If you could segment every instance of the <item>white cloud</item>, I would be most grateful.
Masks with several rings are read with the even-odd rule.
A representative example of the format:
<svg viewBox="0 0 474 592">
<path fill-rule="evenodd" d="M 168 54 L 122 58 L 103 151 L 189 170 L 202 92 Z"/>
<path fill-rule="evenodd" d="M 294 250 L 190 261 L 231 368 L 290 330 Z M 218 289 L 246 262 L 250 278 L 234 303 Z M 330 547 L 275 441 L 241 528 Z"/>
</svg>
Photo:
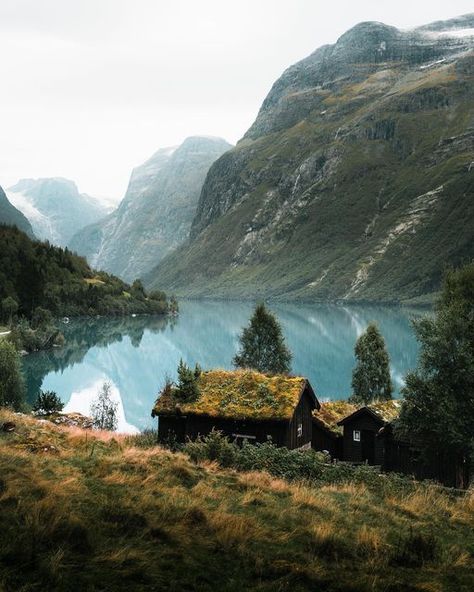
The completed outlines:
<svg viewBox="0 0 474 592">
<path fill-rule="evenodd" d="M 323 44 L 335 41 L 340 34 L 361 20 L 380 20 L 403 28 L 468 12 L 473 7 L 470 0 L 383 3 L 378 0 L 335 0 L 330 3 L 313 0 L 269 0 L 230 2 L 214 0 L 177 0 L 173 3 L 155 0 L 3 0 L 0 4 L 0 80 L 2 84 L 0 184 L 8 187 L 22 177 L 65 176 L 77 181 L 81 191 L 120 199 L 125 191 L 131 169 L 145 160 L 159 147 L 179 144 L 186 136 L 196 134 L 219 135 L 235 143 L 251 124 L 262 101 L 272 84 L 285 68 Z"/>
</svg>

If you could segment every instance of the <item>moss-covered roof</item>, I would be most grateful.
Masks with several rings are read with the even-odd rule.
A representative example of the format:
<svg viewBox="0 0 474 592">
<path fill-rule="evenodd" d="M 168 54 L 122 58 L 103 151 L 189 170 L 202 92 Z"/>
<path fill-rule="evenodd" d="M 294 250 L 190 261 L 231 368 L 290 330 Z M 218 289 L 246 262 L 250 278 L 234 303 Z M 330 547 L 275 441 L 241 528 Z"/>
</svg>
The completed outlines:
<svg viewBox="0 0 474 592">
<path fill-rule="evenodd" d="M 386 423 L 390 422 L 398 418 L 400 412 L 401 404 L 401 400 L 390 400 L 368 405 L 368 408 L 378 416 Z"/>
<path fill-rule="evenodd" d="M 325 428 L 336 434 L 342 434 L 342 429 L 341 422 L 355 413 L 361 411 L 366 408 L 376 415 L 381 421 L 388 423 L 394 420 L 399 416 L 401 401 L 397 400 L 392 400 L 375 403 L 365 406 L 359 407 L 345 400 L 336 401 L 322 402 L 319 410 L 313 411 L 313 419 Z"/>
<path fill-rule="evenodd" d="M 326 429 L 336 434 L 342 434 L 342 428 L 337 425 L 339 421 L 355 412 L 358 408 L 354 405 L 344 400 L 340 400 L 336 401 L 321 402 L 321 409 L 313 411 L 313 418 Z"/>
<path fill-rule="evenodd" d="M 394 420 L 399 416 L 401 405 L 401 400 L 389 400 L 387 401 L 383 401 L 360 407 L 355 411 L 342 419 L 337 424 L 342 425 L 345 423 L 354 419 L 364 412 L 369 412 L 374 417 L 384 424 L 388 423 Z"/>
<path fill-rule="evenodd" d="M 196 401 L 184 403 L 178 401 L 175 396 L 176 390 L 172 388 L 162 393 L 158 399 L 153 410 L 153 415 L 193 414 L 236 419 L 257 419 L 290 420 L 304 390 L 309 383 L 302 377 L 290 377 L 281 375 L 269 376 L 254 371 L 244 370 L 229 371 L 223 370 L 203 371 L 197 380 L 200 394 Z"/>
</svg>

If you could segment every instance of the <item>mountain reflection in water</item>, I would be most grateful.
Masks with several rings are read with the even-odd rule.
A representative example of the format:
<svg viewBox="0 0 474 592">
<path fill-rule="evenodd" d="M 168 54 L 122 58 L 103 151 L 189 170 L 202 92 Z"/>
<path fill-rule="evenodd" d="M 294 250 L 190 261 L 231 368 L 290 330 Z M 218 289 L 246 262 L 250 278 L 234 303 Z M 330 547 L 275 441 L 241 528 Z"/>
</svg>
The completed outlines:
<svg viewBox="0 0 474 592">
<path fill-rule="evenodd" d="M 204 369 L 215 367 L 231 368 L 231 360 L 238 346 L 238 335 L 250 316 L 253 306 L 251 302 L 187 301 L 181 303 L 181 312 L 178 318 L 146 317 L 107 319 L 78 319 L 63 327 L 67 342 L 65 347 L 29 355 L 23 361 L 29 401 L 33 402 L 39 390 L 55 390 L 65 402 L 77 401 L 82 391 L 89 400 L 94 389 L 108 379 L 124 407 L 123 422 L 141 429 L 151 424 L 150 412 L 157 393 L 167 375 L 174 379 L 180 358 L 191 364 L 199 362 Z M 377 321 L 386 340 L 391 359 L 392 378 L 397 393 L 402 385 L 405 373 L 416 364 L 418 347 L 410 325 L 410 318 L 423 314 L 416 310 L 370 306 L 302 305 L 280 303 L 269 305 L 281 321 L 288 344 L 293 353 L 292 372 L 309 377 L 320 399 L 346 397 L 350 392 L 351 373 L 354 363 L 353 351 L 355 340 L 372 320 Z M 86 412 L 84 401 L 79 411 Z"/>
</svg>

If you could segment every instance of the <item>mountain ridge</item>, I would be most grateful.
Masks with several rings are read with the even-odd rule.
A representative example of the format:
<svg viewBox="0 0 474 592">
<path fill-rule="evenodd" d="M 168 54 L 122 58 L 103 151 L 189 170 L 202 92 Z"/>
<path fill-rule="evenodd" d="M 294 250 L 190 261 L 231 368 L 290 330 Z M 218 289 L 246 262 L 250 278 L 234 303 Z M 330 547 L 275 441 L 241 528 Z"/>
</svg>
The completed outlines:
<svg viewBox="0 0 474 592">
<path fill-rule="evenodd" d="M 83 227 L 101 218 L 106 215 L 108 208 L 102 205 L 99 201 L 85 193 L 80 193 L 74 181 L 61 177 L 46 177 L 44 178 L 24 178 L 8 189 L 8 195 L 16 207 L 22 211 L 29 220 L 38 238 L 63 247 L 68 243 L 73 234 Z"/>
<path fill-rule="evenodd" d="M 5 192 L 1 186 L 0 189 L 0 224 L 14 226 L 25 233 L 30 238 L 35 238 L 34 232 L 30 223 L 24 214 L 19 210 L 9 201 Z"/>
<path fill-rule="evenodd" d="M 196 207 L 203 181 L 210 166 L 223 153 L 231 147 L 224 139 L 214 137 L 192 136 L 187 138 L 178 146 L 159 149 L 143 164 L 133 169 L 125 196 L 116 210 L 101 222 L 87 227 L 73 237 L 69 244 L 70 248 L 87 257 L 90 263 L 131 281 L 150 269 L 168 252 L 186 239 Z"/>
<path fill-rule="evenodd" d="M 268 298 L 295 300 L 365 300 L 396 301 L 418 299 L 437 291 L 444 268 L 474 257 L 473 247 L 474 143 L 474 13 L 434 25 L 434 33 L 428 25 L 406 32 L 378 23 L 360 23 L 341 36 L 333 46 L 324 46 L 286 70 L 273 85 L 251 127 L 237 145 L 213 164 L 204 183 L 188 242 L 166 258 L 144 278 L 148 286 L 159 284 L 183 297 Z"/>
</svg>

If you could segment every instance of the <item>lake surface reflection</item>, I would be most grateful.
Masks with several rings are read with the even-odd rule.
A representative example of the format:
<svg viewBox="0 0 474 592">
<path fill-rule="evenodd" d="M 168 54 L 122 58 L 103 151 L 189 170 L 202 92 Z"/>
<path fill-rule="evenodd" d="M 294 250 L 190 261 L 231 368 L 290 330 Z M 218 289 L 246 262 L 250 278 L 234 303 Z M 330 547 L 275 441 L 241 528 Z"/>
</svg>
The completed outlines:
<svg viewBox="0 0 474 592">
<path fill-rule="evenodd" d="M 102 383 L 107 380 L 112 383 L 114 396 L 119 403 L 120 430 L 131 431 L 152 425 L 150 411 L 166 376 L 175 378 L 177 364 L 181 358 L 191 365 L 197 362 L 204 368 L 231 368 L 231 360 L 238 346 L 237 336 L 247 323 L 253 308 L 251 303 L 211 301 L 181 302 L 181 312 L 179 318 L 167 319 L 152 317 L 76 320 L 63 327 L 68 344 L 63 348 L 24 357 L 23 364 L 28 387 L 28 399 L 33 402 L 39 389 L 56 391 L 67 405 L 66 409 L 88 413 L 90 403 Z M 293 372 L 309 378 L 320 399 L 338 399 L 347 397 L 350 392 L 351 373 L 354 363 L 353 351 L 355 340 L 372 320 L 377 321 L 386 340 L 391 359 L 392 375 L 396 392 L 402 386 L 404 373 L 415 366 L 418 348 L 409 320 L 424 313 L 411 309 L 364 306 L 274 304 L 269 307 L 279 316 L 289 346 L 293 353 Z"/>
</svg>

